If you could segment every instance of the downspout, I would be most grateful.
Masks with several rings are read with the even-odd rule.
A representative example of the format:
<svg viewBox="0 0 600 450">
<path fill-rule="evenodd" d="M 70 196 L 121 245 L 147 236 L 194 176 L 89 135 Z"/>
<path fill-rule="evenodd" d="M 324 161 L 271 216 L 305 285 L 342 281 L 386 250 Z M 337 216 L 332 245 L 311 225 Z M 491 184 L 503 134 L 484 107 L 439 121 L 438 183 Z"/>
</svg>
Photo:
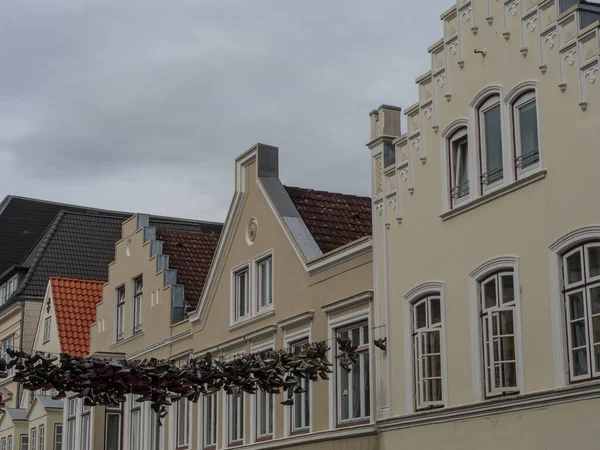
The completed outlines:
<svg viewBox="0 0 600 450">
<path fill-rule="evenodd" d="M 22 351 L 23 349 L 24 324 L 25 314 L 25 301 L 23 298 L 21 301 L 21 312 L 20 327 L 19 346 L 19 350 Z M 21 384 L 17 382 L 17 394 L 16 392 L 17 398 L 16 405 L 17 409 L 20 408 L 21 398 Z"/>
</svg>

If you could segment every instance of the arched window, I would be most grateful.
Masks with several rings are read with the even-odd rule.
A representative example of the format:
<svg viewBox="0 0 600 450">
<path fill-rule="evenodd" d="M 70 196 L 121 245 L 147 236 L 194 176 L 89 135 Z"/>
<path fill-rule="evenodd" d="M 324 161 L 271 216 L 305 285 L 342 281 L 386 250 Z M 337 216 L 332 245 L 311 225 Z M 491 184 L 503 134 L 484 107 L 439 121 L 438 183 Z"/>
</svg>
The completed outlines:
<svg viewBox="0 0 600 450">
<path fill-rule="evenodd" d="M 513 134 L 514 138 L 515 175 L 517 179 L 525 173 L 539 167 L 540 160 L 539 145 L 539 139 L 536 92 L 533 89 L 525 93 L 512 103 Z"/>
<path fill-rule="evenodd" d="M 478 122 L 481 178 L 480 180 L 483 192 L 496 186 L 502 183 L 504 176 L 503 169 L 502 122 L 501 103 L 499 95 L 492 95 L 485 100 L 478 108 Z"/>
<path fill-rule="evenodd" d="M 465 127 L 455 132 L 449 140 L 448 151 L 448 156 L 450 176 L 450 187 L 451 207 L 454 207 L 462 201 L 468 199 L 470 193 L 469 184 L 469 158 L 468 137 L 467 128 Z"/>
</svg>

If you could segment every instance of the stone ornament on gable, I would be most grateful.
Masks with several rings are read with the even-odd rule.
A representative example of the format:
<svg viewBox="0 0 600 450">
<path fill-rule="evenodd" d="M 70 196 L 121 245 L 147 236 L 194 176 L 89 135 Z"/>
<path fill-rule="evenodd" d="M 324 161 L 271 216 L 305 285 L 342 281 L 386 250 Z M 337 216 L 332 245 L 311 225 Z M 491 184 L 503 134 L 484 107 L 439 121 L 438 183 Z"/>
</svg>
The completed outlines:
<svg viewBox="0 0 600 450">
<path fill-rule="evenodd" d="M 257 236 L 258 227 L 257 223 L 256 218 L 252 217 L 247 224 L 246 237 L 248 245 L 252 245 L 254 242 Z"/>
<path fill-rule="evenodd" d="M 597 66 L 593 66 L 585 71 L 584 74 L 584 79 L 589 79 L 590 84 L 594 84 L 596 80 L 597 75 L 596 75 L 599 71 L 599 67 Z"/>
</svg>

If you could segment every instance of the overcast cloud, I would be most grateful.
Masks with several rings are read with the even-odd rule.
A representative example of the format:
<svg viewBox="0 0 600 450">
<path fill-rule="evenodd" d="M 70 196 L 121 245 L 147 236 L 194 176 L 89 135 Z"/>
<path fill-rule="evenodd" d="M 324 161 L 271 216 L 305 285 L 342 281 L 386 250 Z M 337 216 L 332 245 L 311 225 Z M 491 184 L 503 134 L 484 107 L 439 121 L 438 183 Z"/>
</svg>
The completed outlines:
<svg viewBox="0 0 600 450">
<path fill-rule="evenodd" d="M 383 103 L 406 107 L 417 101 L 416 77 L 429 69 L 430 61 L 426 48 L 443 35 L 439 16 L 452 2 L 448 0 L 337 0 L 333 1 L 231 0 L 22 0 L 2 2 L 0 19 L 0 193 L 22 195 L 98 207 L 223 221 L 233 192 L 233 159 L 257 141 L 280 147 L 280 177 L 285 184 L 365 195 L 369 195 L 368 112 Z"/>
</svg>

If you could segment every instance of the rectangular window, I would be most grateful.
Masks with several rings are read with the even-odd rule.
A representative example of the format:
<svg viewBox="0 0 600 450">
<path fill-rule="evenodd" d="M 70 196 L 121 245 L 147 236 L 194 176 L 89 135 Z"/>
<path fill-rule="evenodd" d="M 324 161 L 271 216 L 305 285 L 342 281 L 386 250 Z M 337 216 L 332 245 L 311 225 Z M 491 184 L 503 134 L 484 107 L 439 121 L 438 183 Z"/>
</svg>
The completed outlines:
<svg viewBox="0 0 600 450">
<path fill-rule="evenodd" d="M 49 341 L 50 340 L 51 326 L 51 317 L 47 317 L 44 322 L 44 333 L 43 342 L 45 343 Z"/>
<path fill-rule="evenodd" d="M 29 450 L 29 439 L 28 435 L 20 435 L 20 450 Z"/>
<path fill-rule="evenodd" d="M 7 294 L 7 285 L 5 284 L 1 286 L 0 291 L 0 303 L 2 304 L 6 303 L 7 299 L 8 299 Z"/>
<path fill-rule="evenodd" d="M 309 380 L 303 377 L 297 376 L 296 377 L 297 384 L 301 391 L 294 394 L 294 404 L 291 410 L 291 427 L 292 433 L 308 432 L 310 428 L 310 384 Z M 308 339 L 303 339 L 303 340 L 293 343 L 291 347 L 293 352 L 297 354 L 301 354 L 306 351 L 308 344 Z"/>
<path fill-rule="evenodd" d="M 272 438 L 273 428 L 273 412 L 274 408 L 273 395 L 260 390 L 256 393 L 256 397 L 257 435 L 257 439 L 263 440 Z"/>
<path fill-rule="evenodd" d="M 217 437 L 217 393 L 203 396 L 203 444 L 204 448 L 216 447 Z"/>
<path fill-rule="evenodd" d="M 502 130 L 501 125 L 501 110 L 500 99 L 496 96 L 485 102 L 480 109 L 480 125 L 479 130 L 481 138 L 481 163 L 482 169 L 481 182 L 484 189 L 495 185 L 503 180 Z"/>
<path fill-rule="evenodd" d="M 6 448 L 7 442 L 6 438 L 2 438 L 0 442 L 0 446 L 1 450 L 7 450 Z"/>
<path fill-rule="evenodd" d="M 116 339 L 119 340 L 123 339 L 124 335 L 125 327 L 125 316 L 124 318 L 125 310 L 125 286 L 122 286 L 117 289 L 116 314 Z"/>
<path fill-rule="evenodd" d="M 8 436 L 7 439 L 7 450 L 13 450 L 13 436 Z"/>
<path fill-rule="evenodd" d="M 157 422 L 157 415 L 154 411 L 150 410 L 150 450 L 155 450 L 157 449 L 162 450 L 163 446 L 164 433 L 163 432 L 163 426 L 159 426 Z M 159 439 L 158 448 L 157 445 L 157 439 Z"/>
<path fill-rule="evenodd" d="M 243 442 L 244 436 L 244 407 L 243 394 L 240 398 L 235 395 L 228 395 L 229 412 L 228 428 L 229 434 L 229 443 L 239 445 Z"/>
<path fill-rule="evenodd" d="M 0 343 L 0 358 L 3 358 L 7 363 L 11 361 L 11 357 L 8 355 L 7 350 L 10 349 L 14 349 L 14 336 L 13 334 Z M 12 376 L 14 372 L 14 367 L 7 370 L 8 377 Z"/>
<path fill-rule="evenodd" d="M 133 310 L 133 332 L 134 334 L 142 330 L 142 310 L 143 288 L 143 277 L 139 277 L 134 280 L 134 287 Z"/>
<path fill-rule="evenodd" d="M 40 425 L 38 429 L 38 438 L 39 450 L 45 450 L 45 429 L 44 425 Z"/>
<path fill-rule="evenodd" d="M 415 409 L 429 408 L 444 405 L 442 374 L 442 331 L 441 298 L 438 294 L 428 296 L 417 301 L 412 306 L 413 348 L 413 362 L 415 381 Z"/>
<path fill-rule="evenodd" d="M 130 446 L 130 450 L 141 450 L 141 411 L 140 404 L 135 402 L 135 396 L 132 403 L 137 406 L 130 411 L 131 427 Z"/>
<path fill-rule="evenodd" d="M 515 296 L 514 276 L 512 272 L 502 272 L 492 276 L 481 282 L 480 287 L 481 320 L 484 355 L 484 374 L 487 397 L 518 392 L 516 360 L 514 319 L 516 303 Z"/>
<path fill-rule="evenodd" d="M 117 411 L 107 410 L 106 417 L 105 433 L 106 439 L 106 445 L 105 450 L 121 450 L 121 421 L 122 415 L 120 409 Z"/>
<path fill-rule="evenodd" d="M 37 428 L 32 428 L 30 431 L 30 440 L 29 442 L 32 450 L 36 450 L 37 448 Z"/>
<path fill-rule="evenodd" d="M 67 400 L 67 415 L 67 450 L 76 450 L 75 443 L 76 430 L 75 428 L 76 424 L 77 404 L 77 398 L 72 398 Z"/>
<path fill-rule="evenodd" d="M 90 450 L 91 445 L 90 413 L 88 413 L 81 415 L 81 443 L 80 450 Z"/>
<path fill-rule="evenodd" d="M 7 297 L 10 298 L 11 296 L 16 290 L 18 286 L 18 277 L 16 274 L 14 277 L 9 280 L 8 284 L 7 293 Z"/>
<path fill-rule="evenodd" d="M 357 352 L 359 355 L 359 360 L 349 373 L 338 365 L 336 366 L 337 382 L 338 423 L 342 424 L 350 422 L 365 421 L 369 419 L 370 415 L 370 376 L 369 369 L 370 365 L 369 356 L 369 338 L 368 321 L 359 323 L 336 330 L 336 336 L 343 339 L 349 338 L 353 345 L 358 345 Z"/>
<path fill-rule="evenodd" d="M 269 257 L 258 262 L 257 266 L 258 270 L 258 288 L 259 310 L 263 310 L 272 307 L 273 303 L 273 288 L 272 269 L 273 271 L 272 262 L 272 257 Z"/>
<path fill-rule="evenodd" d="M 540 161 L 538 129 L 537 110 L 537 106 L 535 92 L 530 92 L 521 97 L 514 105 L 513 112 L 516 155 L 515 163 L 517 170 L 517 176 L 530 169 L 537 167 Z"/>
<path fill-rule="evenodd" d="M 238 320 L 242 319 L 248 316 L 250 310 L 249 305 L 250 302 L 248 280 L 249 282 L 249 270 L 247 268 L 235 273 L 235 319 Z"/>
<path fill-rule="evenodd" d="M 188 446 L 190 442 L 190 402 L 184 398 L 179 400 L 177 406 L 177 447 L 179 448 Z"/>
<path fill-rule="evenodd" d="M 451 183 L 451 202 L 453 206 L 469 196 L 470 191 L 469 184 L 468 138 L 466 128 L 460 130 L 454 134 L 450 141 L 450 161 Z"/>
<path fill-rule="evenodd" d="M 55 424 L 54 443 L 54 450 L 62 450 L 63 432 L 63 428 L 62 424 Z"/>
</svg>

